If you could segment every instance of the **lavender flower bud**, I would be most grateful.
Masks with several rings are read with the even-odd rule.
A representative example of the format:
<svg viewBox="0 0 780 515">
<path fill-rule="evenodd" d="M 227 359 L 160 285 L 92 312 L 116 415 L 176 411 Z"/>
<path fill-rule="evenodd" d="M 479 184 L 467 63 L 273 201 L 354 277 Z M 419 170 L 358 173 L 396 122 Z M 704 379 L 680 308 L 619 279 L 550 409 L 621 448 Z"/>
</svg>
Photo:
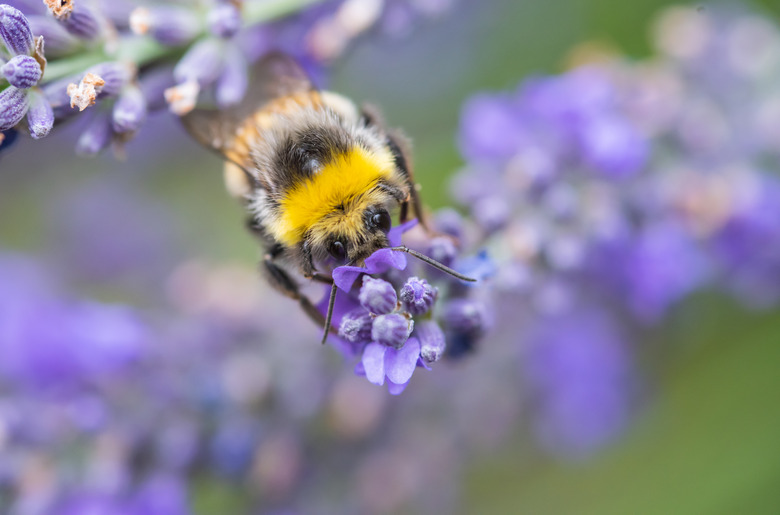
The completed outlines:
<svg viewBox="0 0 780 515">
<path fill-rule="evenodd" d="M 452 266 L 453 263 L 458 254 L 458 251 L 452 239 L 448 237 L 438 236 L 431 239 L 427 253 L 428 256 L 446 266 Z"/>
<path fill-rule="evenodd" d="M 0 4 L 0 37 L 10 53 L 13 55 L 29 55 L 33 54 L 35 48 L 32 33 L 28 21 L 22 12 L 6 4 Z"/>
<path fill-rule="evenodd" d="M 225 38 L 229 38 L 235 35 L 241 27 L 241 15 L 239 10 L 233 3 L 220 3 L 213 7 L 208 14 L 207 20 L 211 33 L 218 37 Z"/>
<path fill-rule="evenodd" d="M 248 87 L 248 67 L 245 56 L 236 46 L 231 46 L 225 54 L 223 69 L 217 81 L 215 93 L 217 105 L 221 108 L 227 108 L 237 104 L 244 96 Z"/>
<path fill-rule="evenodd" d="M 139 7 L 131 13 L 129 21 L 131 30 L 137 34 L 149 34 L 161 44 L 169 46 L 178 46 L 186 44 L 195 38 L 200 30 L 200 23 L 197 16 L 190 9 L 182 7 L 164 6 L 162 7 Z"/>
<path fill-rule="evenodd" d="M 405 311 L 415 316 L 424 314 L 429 311 L 437 297 L 438 292 L 437 288 L 433 287 L 424 279 L 420 279 L 416 277 L 410 277 L 400 290 L 400 300 Z"/>
<path fill-rule="evenodd" d="M 34 139 L 40 139 L 48 135 L 52 128 L 54 123 L 54 115 L 52 107 L 44 95 L 36 89 L 28 93 L 30 105 L 27 115 L 27 119 L 30 133 Z"/>
<path fill-rule="evenodd" d="M 469 299 L 457 299 L 450 302 L 445 309 L 443 318 L 445 326 L 449 329 L 459 333 L 470 334 L 478 334 L 485 328 L 485 315 L 483 307 L 480 303 Z"/>
<path fill-rule="evenodd" d="M 147 113 L 147 104 L 146 99 L 138 86 L 131 84 L 124 88 L 117 100 L 112 111 L 112 123 L 114 131 L 119 133 L 137 131 L 145 120 Z"/>
<path fill-rule="evenodd" d="M 108 96 L 117 96 L 134 75 L 134 69 L 129 65 L 122 62 L 111 61 L 95 65 L 88 70 L 88 72 L 98 76 L 105 82 L 99 92 L 98 98 L 102 98 Z"/>
<path fill-rule="evenodd" d="M 446 208 L 438 211 L 435 216 L 435 228 L 439 231 L 458 239 L 462 237 L 464 225 L 463 218 L 456 210 L 450 208 Z"/>
<path fill-rule="evenodd" d="M 110 144 L 112 138 L 111 119 L 108 112 L 102 110 L 98 110 L 89 124 L 80 136 L 76 145 L 76 153 L 80 155 L 92 156 L 96 155 Z"/>
<path fill-rule="evenodd" d="M 81 39 L 88 40 L 94 40 L 101 34 L 101 25 L 99 20 L 93 12 L 87 7 L 80 3 L 77 9 L 73 10 L 70 15 L 62 20 L 63 25 L 69 33 Z"/>
<path fill-rule="evenodd" d="M 224 47 L 221 41 L 213 39 L 207 39 L 194 44 L 179 61 L 174 69 L 174 77 L 179 84 L 194 80 L 198 82 L 201 87 L 212 83 L 218 78 L 223 66 Z"/>
<path fill-rule="evenodd" d="M 46 43 L 48 57 L 57 57 L 69 54 L 75 50 L 81 44 L 78 39 L 72 35 L 59 23 L 49 16 L 31 15 L 28 18 L 32 33 L 43 37 Z"/>
<path fill-rule="evenodd" d="M 377 342 L 397 349 L 401 348 L 408 339 L 414 327 L 414 321 L 399 314 L 385 314 L 375 318 L 372 325 L 371 336 L 372 340 Z"/>
<path fill-rule="evenodd" d="M 175 85 L 172 69 L 166 66 L 144 71 L 140 78 L 140 86 L 148 105 L 148 111 L 152 112 L 166 107 L 165 90 Z"/>
<path fill-rule="evenodd" d="M 373 320 L 370 313 L 363 308 L 359 307 L 345 314 L 342 318 L 339 327 L 339 336 L 350 342 L 354 343 L 372 340 L 371 339 L 372 324 Z"/>
<path fill-rule="evenodd" d="M 421 356 L 424 361 L 429 364 L 438 361 L 444 354 L 446 347 L 445 337 L 443 331 L 436 322 L 430 321 L 425 321 L 416 325 L 415 334 L 421 345 Z"/>
<path fill-rule="evenodd" d="M 27 111 L 29 105 L 29 101 L 25 90 L 16 88 L 13 85 L 0 92 L 0 131 L 4 131 L 13 127 L 22 119 Z"/>
<path fill-rule="evenodd" d="M 382 314 L 391 313 L 395 308 L 398 301 L 395 289 L 390 283 L 380 279 L 375 279 L 369 276 L 364 276 L 363 284 L 359 294 L 359 300 L 362 306 L 369 311 L 376 314 Z"/>
<path fill-rule="evenodd" d="M 21 89 L 27 89 L 37 84 L 42 74 L 41 68 L 38 62 L 32 57 L 24 55 L 17 55 L 0 67 L 0 73 L 11 85 Z"/>
</svg>

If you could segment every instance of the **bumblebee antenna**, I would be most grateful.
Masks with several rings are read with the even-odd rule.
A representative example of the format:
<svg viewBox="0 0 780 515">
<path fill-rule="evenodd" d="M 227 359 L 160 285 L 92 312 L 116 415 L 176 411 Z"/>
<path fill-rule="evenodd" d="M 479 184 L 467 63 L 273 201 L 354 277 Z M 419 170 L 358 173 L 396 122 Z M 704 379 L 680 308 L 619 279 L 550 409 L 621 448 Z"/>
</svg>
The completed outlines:
<svg viewBox="0 0 780 515">
<path fill-rule="evenodd" d="M 399 251 L 409 254 L 443 272 L 463 281 L 476 282 L 477 280 L 464 275 L 421 253 L 402 245 L 403 246 L 390 247 L 390 250 Z"/>
<path fill-rule="evenodd" d="M 330 332 L 333 312 L 334 307 L 336 298 L 337 288 L 336 283 L 334 282 L 331 289 L 326 317 L 324 334 L 321 343 L 324 345 Z"/>
</svg>

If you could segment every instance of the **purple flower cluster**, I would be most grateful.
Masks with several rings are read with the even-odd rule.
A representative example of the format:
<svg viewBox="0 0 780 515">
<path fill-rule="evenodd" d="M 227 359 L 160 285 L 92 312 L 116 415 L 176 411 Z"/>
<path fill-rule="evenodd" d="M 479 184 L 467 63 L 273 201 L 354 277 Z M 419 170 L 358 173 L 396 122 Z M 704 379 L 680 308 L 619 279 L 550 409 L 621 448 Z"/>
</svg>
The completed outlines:
<svg viewBox="0 0 780 515">
<path fill-rule="evenodd" d="M 657 59 L 636 64 L 610 54 L 558 76 L 532 78 L 512 92 L 475 95 L 463 108 L 459 143 L 467 163 L 452 184 L 452 194 L 469 210 L 477 237 L 497 259 L 495 287 L 511 309 L 496 323 L 505 331 L 515 321 L 517 339 L 530 348 L 524 365 L 537 411 L 540 440 L 553 450 L 570 455 L 583 455 L 610 439 L 625 422 L 630 401 L 628 348 L 616 333 L 642 338 L 642 329 L 661 322 L 672 307 L 696 290 L 718 288 L 736 292 L 749 305 L 774 306 L 780 299 L 780 225 L 777 181 L 770 169 L 777 157 L 777 137 L 770 134 L 780 125 L 780 110 L 776 109 L 780 30 L 763 18 L 752 15 L 732 16 L 685 7 L 665 10 L 656 26 Z M 626 329 L 606 329 L 622 319 Z M 589 323 L 595 309 L 602 321 Z"/>
<path fill-rule="evenodd" d="M 391 394 L 400 394 L 407 386 L 416 368 L 430 369 L 430 365 L 444 357 L 448 345 L 443 326 L 447 328 L 449 338 L 455 343 L 468 336 L 472 345 L 483 332 L 485 319 L 481 315 L 486 309 L 482 302 L 470 298 L 470 292 L 456 279 L 432 268 L 424 269 L 417 263 L 410 265 L 405 253 L 387 248 L 378 251 L 365 260 L 365 266 L 340 266 L 333 271 L 333 279 L 339 290 L 334 309 L 334 321 L 339 330 L 334 343 L 347 357 L 360 356 L 355 373 L 365 376 L 372 383 L 383 386 L 386 380 Z M 388 235 L 391 246 L 400 245 L 402 234 L 416 226 L 417 222 L 413 221 L 392 229 Z M 433 316 L 441 288 L 448 292 L 439 323 Z M 427 272 L 430 280 L 441 286 L 435 286 L 422 276 Z M 327 298 L 323 298 L 320 308 L 324 313 Z M 454 254 L 444 261 L 452 264 Z M 423 230 L 417 237 L 427 238 Z M 446 240 L 453 242 L 452 238 L 444 236 Z"/>
<path fill-rule="evenodd" d="M 56 124 L 87 110 L 76 151 L 93 156 L 112 144 L 118 149 L 135 135 L 147 119 L 149 113 L 166 107 L 179 116 L 191 111 L 199 102 L 211 103 L 222 109 L 236 105 L 249 88 L 249 65 L 270 51 L 279 50 L 299 58 L 317 80 L 325 63 L 341 55 L 353 39 L 402 8 L 408 13 L 401 25 L 408 25 L 412 16 L 435 14 L 449 5 L 449 1 L 441 3 L 440 9 L 427 9 L 425 0 L 360 0 L 256 2 L 208 0 L 196 9 L 172 1 L 140 6 L 126 0 L 96 3 L 48 1 L 8 0 L 0 6 L 0 114 L 0 132 L 5 140 L 27 115 L 27 126 L 33 138 L 43 138 Z M 50 62 L 44 56 L 44 45 Z"/>
<path fill-rule="evenodd" d="M 54 122 L 53 109 L 38 86 L 46 66 L 46 59 L 44 55 L 44 41 L 42 37 L 34 38 L 29 22 L 22 12 L 7 4 L 0 4 L 0 37 L 3 45 L 0 49 L 0 89 L 4 80 L 8 85 L 0 91 L 0 137 L 5 138 L 4 134 L 22 121 L 26 116 L 30 135 L 36 139 L 45 137 L 50 131 Z"/>
</svg>

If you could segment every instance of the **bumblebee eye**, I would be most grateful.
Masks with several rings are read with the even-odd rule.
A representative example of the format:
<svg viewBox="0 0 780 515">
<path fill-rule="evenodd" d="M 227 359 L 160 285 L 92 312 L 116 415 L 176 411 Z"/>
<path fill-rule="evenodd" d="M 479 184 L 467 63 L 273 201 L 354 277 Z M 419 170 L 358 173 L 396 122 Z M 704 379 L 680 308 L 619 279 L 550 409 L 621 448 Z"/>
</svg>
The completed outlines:
<svg viewBox="0 0 780 515">
<path fill-rule="evenodd" d="M 385 233 L 389 232 L 391 225 L 391 218 L 388 212 L 383 210 L 377 213 L 372 216 L 371 221 L 372 225 L 381 229 Z"/>
<path fill-rule="evenodd" d="M 328 249 L 329 254 L 338 261 L 342 262 L 346 260 L 346 251 L 345 247 L 342 242 L 337 240 L 331 243 Z"/>
</svg>

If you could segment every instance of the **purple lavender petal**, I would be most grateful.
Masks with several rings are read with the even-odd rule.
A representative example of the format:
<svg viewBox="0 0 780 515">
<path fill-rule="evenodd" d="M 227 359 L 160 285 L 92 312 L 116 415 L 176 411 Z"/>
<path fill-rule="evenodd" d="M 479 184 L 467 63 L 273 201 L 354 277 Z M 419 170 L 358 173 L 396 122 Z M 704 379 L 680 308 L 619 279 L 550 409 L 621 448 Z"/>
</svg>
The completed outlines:
<svg viewBox="0 0 780 515">
<path fill-rule="evenodd" d="M 31 15 L 28 19 L 33 34 L 44 37 L 47 58 L 58 57 L 70 54 L 80 47 L 82 43 L 65 29 L 62 24 L 58 22 L 51 16 Z"/>
<path fill-rule="evenodd" d="M 112 122 L 114 131 L 119 133 L 137 131 L 146 119 L 147 111 L 147 102 L 141 90 L 132 83 L 123 89 L 114 106 L 112 113 Z"/>
<path fill-rule="evenodd" d="M 101 24 L 97 17 L 88 6 L 83 5 L 83 3 L 79 3 L 70 14 L 70 15 L 63 19 L 62 23 L 69 33 L 81 39 L 88 40 L 93 40 L 98 38 L 101 33 Z"/>
<path fill-rule="evenodd" d="M 0 37 L 8 50 L 13 55 L 32 55 L 35 49 L 33 37 L 28 21 L 22 12 L 6 4 L 0 4 Z"/>
<path fill-rule="evenodd" d="M 371 336 L 374 341 L 394 348 L 398 348 L 402 347 L 409 337 L 414 327 L 414 321 L 400 314 L 393 313 L 377 316 L 373 322 L 371 332 Z"/>
<path fill-rule="evenodd" d="M 420 356 L 420 343 L 415 337 L 409 339 L 401 349 L 388 348 L 384 356 L 384 368 L 387 379 L 398 385 L 407 383 L 410 380 L 417 365 L 417 361 Z"/>
<path fill-rule="evenodd" d="M 230 45 L 225 52 L 224 66 L 218 79 L 217 80 L 215 94 L 217 105 L 221 108 L 231 107 L 241 101 L 245 94 L 248 88 L 249 73 L 248 64 L 245 57 L 235 45 Z"/>
<path fill-rule="evenodd" d="M 232 37 L 238 32 L 241 27 L 241 14 L 238 8 L 233 3 L 219 3 L 211 8 L 207 16 L 207 20 L 209 29 L 215 36 L 226 39 Z"/>
<path fill-rule="evenodd" d="M 190 8 L 173 6 L 152 6 L 138 8 L 130 14 L 130 26 L 135 33 L 142 34 L 149 34 L 161 44 L 169 46 L 178 46 L 186 44 L 196 37 L 200 30 L 200 21 L 195 13 Z"/>
<path fill-rule="evenodd" d="M 391 228 L 387 235 L 390 246 L 392 247 L 401 245 L 402 241 L 402 234 L 414 228 L 419 222 L 416 218 L 406 222 L 402 224 Z"/>
<path fill-rule="evenodd" d="M 93 115 L 88 124 L 81 134 L 77 141 L 76 148 L 76 153 L 80 155 L 93 156 L 98 154 L 111 143 L 113 135 L 111 124 L 111 117 L 109 112 L 104 110 L 95 110 Z"/>
<path fill-rule="evenodd" d="M 467 159 L 486 160 L 505 159 L 518 152 L 526 138 L 525 130 L 513 110 L 511 99 L 507 95 L 484 94 L 475 96 L 468 100 L 462 110 L 459 139 L 462 152 Z"/>
<path fill-rule="evenodd" d="M 632 399 L 631 360 L 628 348 L 612 320 L 601 312 L 586 311 L 570 313 L 539 321 L 530 338 L 525 364 L 525 373 L 539 406 L 536 421 L 536 433 L 542 444 L 554 453 L 575 458 L 587 456 L 614 438 L 623 428 L 630 412 Z"/>
<path fill-rule="evenodd" d="M 130 504 L 131 508 L 128 515 L 133 513 L 155 515 L 187 515 L 192 513 L 189 503 L 186 484 L 181 478 L 171 475 L 158 473 L 144 482 L 136 493 Z"/>
<path fill-rule="evenodd" d="M 11 85 L 21 89 L 26 89 L 35 86 L 41 78 L 42 72 L 39 63 L 32 57 L 24 55 L 17 55 L 0 67 L 0 72 Z"/>
<path fill-rule="evenodd" d="M 365 260 L 365 267 L 349 266 L 344 266 L 338 267 L 333 270 L 332 277 L 336 285 L 341 289 L 345 291 L 349 291 L 357 278 L 362 274 L 380 274 L 385 272 L 392 267 L 401 270 L 406 268 L 407 262 L 405 254 L 399 251 L 393 251 L 387 248 L 376 251 Z"/>
<path fill-rule="evenodd" d="M 392 395 L 396 396 L 401 394 L 405 389 L 408 386 L 409 382 L 398 384 L 389 380 L 387 381 L 388 387 L 388 392 Z"/>
<path fill-rule="evenodd" d="M 110 61 L 95 65 L 87 70 L 87 73 L 92 73 L 97 75 L 105 81 L 105 83 L 100 91 L 98 98 L 103 98 L 109 96 L 117 96 L 128 82 L 132 79 L 133 74 L 131 69 L 127 64 L 115 61 Z"/>
<path fill-rule="evenodd" d="M 339 329 L 339 336 L 352 343 L 363 342 L 370 341 L 371 337 L 372 318 L 370 313 L 366 309 L 361 306 L 348 312 L 342 316 L 338 325 Z"/>
<path fill-rule="evenodd" d="M 381 279 L 375 279 L 369 276 L 364 276 L 362 285 L 359 295 L 359 301 L 364 308 L 372 313 L 379 314 L 384 314 L 392 312 L 396 307 L 398 300 L 395 288 L 389 283 Z"/>
<path fill-rule="evenodd" d="M 400 290 L 399 298 L 405 311 L 415 316 L 423 315 L 430 310 L 438 295 L 438 289 L 432 286 L 424 279 L 420 279 L 416 277 L 410 277 Z"/>
<path fill-rule="evenodd" d="M 174 69 L 174 76 L 178 84 L 193 80 L 197 81 L 202 87 L 214 83 L 218 78 L 224 64 L 224 46 L 223 42 L 215 39 L 208 39 L 197 42 L 189 48 L 185 54 L 176 65 Z"/>
<path fill-rule="evenodd" d="M 0 93 L 0 131 L 4 131 L 13 127 L 21 121 L 27 111 L 29 104 L 27 91 L 13 86 L 9 86 Z"/>
<path fill-rule="evenodd" d="M 52 128 L 54 123 L 54 114 L 51 106 L 46 98 L 39 90 L 29 92 L 30 106 L 27 115 L 29 129 L 31 136 L 35 139 L 40 139 L 48 135 Z"/>
<path fill-rule="evenodd" d="M 387 346 L 373 342 L 365 346 L 361 360 L 366 377 L 370 383 L 383 386 L 385 378 L 385 355 L 389 348 Z"/>
<path fill-rule="evenodd" d="M 435 362 L 443 357 L 446 347 L 446 343 L 444 333 L 437 323 L 433 321 L 424 321 L 416 324 L 414 334 L 420 343 L 420 355 L 426 364 Z"/>
<path fill-rule="evenodd" d="M 637 130 L 626 121 L 614 116 L 593 116 L 585 123 L 580 134 L 580 142 L 584 159 L 587 164 L 609 177 L 617 178 L 629 176 L 639 171 L 645 164 L 648 154 L 648 144 L 640 135 Z"/>
</svg>

